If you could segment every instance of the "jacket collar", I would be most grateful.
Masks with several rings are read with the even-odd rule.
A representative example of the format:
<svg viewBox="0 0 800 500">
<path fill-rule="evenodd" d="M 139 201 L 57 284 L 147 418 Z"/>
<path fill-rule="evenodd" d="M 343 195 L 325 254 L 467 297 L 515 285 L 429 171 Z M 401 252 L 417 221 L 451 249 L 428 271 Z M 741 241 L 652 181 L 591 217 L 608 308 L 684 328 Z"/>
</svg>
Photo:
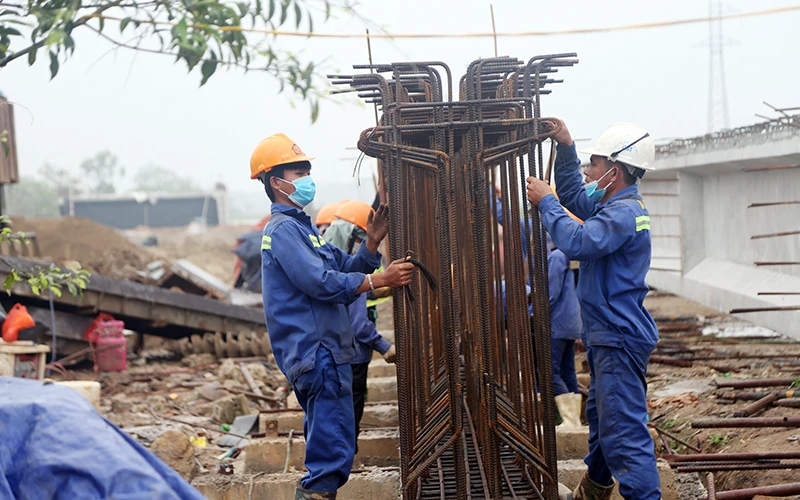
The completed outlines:
<svg viewBox="0 0 800 500">
<path fill-rule="evenodd" d="M 271 206 L 271 213 L 282 213 L 288 216 L 290 216 L 311 227 L 314 227 L 311 223 L 311 218 L 303 211 L 291 206 L 279 203 L 273 203 Z"/>
</svg>

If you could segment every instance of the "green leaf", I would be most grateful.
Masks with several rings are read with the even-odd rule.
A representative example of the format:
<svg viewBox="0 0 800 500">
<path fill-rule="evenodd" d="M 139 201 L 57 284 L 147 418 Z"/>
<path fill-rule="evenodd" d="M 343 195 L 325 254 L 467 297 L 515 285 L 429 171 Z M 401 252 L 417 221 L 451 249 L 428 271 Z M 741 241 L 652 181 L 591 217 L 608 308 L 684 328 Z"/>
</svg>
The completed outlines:
<svg viewBox="0 0 800 500">
<path fill-rule="evenodd" d="M 64 45 L 66 49 L 69 49 L 74 55 L 75 45 L 73 38 L 69 35 L 66 35 L 64 38 Z"/>
<path fill-rule="evenodd" d="M 61 297 L 62 295 L 62 293 L 59 287 L 55 285 L 53 285 L 49 287 L 49 290 L 57 297 Z"/>
<path fill-rule="evenodd" d="M 295 9 L 296 25 L 296 29 L 299 29 L 302 19 L 302 12 L 300 6 L 296 1 L 294 5 Z"/>
<path fill-rule="evenodd" d="M 37 54 L 37 49 L 32 49 L 28 54 L 28 62 L 29 66 L 34 64 Z"/>
<path fill-rule="evenodd" d="M 131 20 L 130 16 L 125 18 L 123 18 L 120 22 L 120 33 L 123 33 L 126 28 L 130 22 Z"/>
<path fill-rule="evenodd" d="M 214 73 L 217 68 L 217 61 L 216 57 L 212 51 L 212 59 L 208 59 L 204 61 L 201 67 L 202 79 L 200 86 L 203 86 Z"/>
<path fill-rule="evenodd" d="M 325 4 L 325 21 L 327 21 L 330 19 L 331 11 L 331 5 L 329 1 L 326 1 Z"/>
<path fill-rule="evenodd" d="M 312 113 L 311 118 L 312 124 L 316 122 L 319 115 L 319 101 L 315 100 L 314 100 L 312 104 Z"/>
<path fill-rule="evenodd" d="M 51 80 L 57 75 L 59 68 L 59 64 L 57 54 L 51 51 L 49 52 L 50 58 L 50 62 Z"/>
<path fill-rule="evenodd" d="M 11 272 L 6 278 L 4 282 L 4 289 L 8 291 L 9 290 L 10 290 L 17 280 L 14 272 Z"/>
<path fill-rule="evenodd" d="M 99 20 L 99 31 L 102 32 L 104 28 L 105 23 L 105 19 L 102 17 L 100 17 Z"/>
<path fill-rule="evenodd" d="M 40 296 L 40 289 L 39 287 L 35 285 L 31 285 L 31 289 L 34 294 L 38 296 L 39 294 Z"/>
<path fill-rule="evenodd" d="M 267 20 L 271 20 L 274 14 L 275 10 L 275 0 L 269 0 L 269 9 L 268 13 Z"/>
<path fill-rule="evenodd" d="M 283 0 L 281 7 L 281 13 L 279 25 L 283 25 L 285 22 L 288 15 L 288 5 L 290 0 Z"/>
</svg>

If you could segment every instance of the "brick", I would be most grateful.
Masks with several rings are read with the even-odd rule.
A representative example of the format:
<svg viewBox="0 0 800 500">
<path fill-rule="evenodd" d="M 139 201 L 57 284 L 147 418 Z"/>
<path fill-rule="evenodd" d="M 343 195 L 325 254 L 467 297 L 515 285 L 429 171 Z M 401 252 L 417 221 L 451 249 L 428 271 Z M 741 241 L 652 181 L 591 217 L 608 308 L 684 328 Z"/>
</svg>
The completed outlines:
<svg viewBox="0 0 800 500">
<path fill-rule="evenodd" d="M 399 434 L 397 429 L 378 429 L 367 431 L 363 431 L 359 437 L 359 453 L 355 456 L 354 466 L 395 466 L 399 464 Z M 245 456 L 245 473 L 252 473 L 266 472 L 267 473 L 282 472 L 285 467 L 288 444 L 288 437 L 253 439 L 247 446 Z M 302 470 L 304 462 L 305 450 L 305 441 L 302 434 L 293 438 L 289 455 L 289 467 L 298 470 Z"/>
<path fill-rule="evenodd" d="M 379 405 L 366 405 L 364 411 L 361 423 L 362 432 L 373 428 L 398 427 L 398 411 L 396 405 L 388 404 L 381 404 Z M 302 411 L 288 411 L 265 414 L 261 414 L 259 418 L 259 432 L 266 432 L 266 422 L 270 420 L 274 420 L 278 421 L 278 432 L 287 432 L 292 429 L 297 433 L 302 433 L 304 414 Z"/>
<path fill-rule="evenodd" d="M 369 378 L 367 382 L 367 402 L 378 402 L 397 401 L 397 381 L 396 377 L 383 377 L 381 378 Z"/>
<path fill-rule="evenodd" d="M 271 474 L 254 477 L 247 475 L 237 475 L 231 476 L 209 475 L 196 479 L 192 485 L 209 500 L 240 500 L 245 498 L 282 499 L 294 498 L 294 494 L 298 480 L 302 477 L 303 473 L 288 473 L 286 474 Z M 349 481 L 338 491 L 337 500 L 397 500 L 400 496 L 400 480 L 398 471 L 385 471 L 374 469 L 364 473 L 352 474 Z M 252 495 L 250 490 L 252 482 Z"/>
</svg>

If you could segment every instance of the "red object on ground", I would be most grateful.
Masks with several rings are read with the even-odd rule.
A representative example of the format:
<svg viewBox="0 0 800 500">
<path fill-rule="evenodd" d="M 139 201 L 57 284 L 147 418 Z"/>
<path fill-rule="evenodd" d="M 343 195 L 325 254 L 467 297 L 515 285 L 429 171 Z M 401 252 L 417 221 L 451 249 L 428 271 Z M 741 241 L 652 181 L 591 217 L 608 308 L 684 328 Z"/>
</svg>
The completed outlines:
<svg viewBox="0 0 800 500">
<path fill-rule="evenodd" d="M 96 349 L 94 352 L 95 372 L 121 372 L 127 370 L 127 342 L 124 336 L 124 323 L 121 321 L 102 321 L 98 323 L 96 330 Z"/>
<path fill-rule="evenodd" d="M 83 335 L 83 339 L 87 340 L 91 343 L 97 343 L 98 337 L 98 328 L 101 322 L 115 321 L 114 317 L 107 313 L 101 312 L 92 322 L 86 330 Z"/>
<path fill-rule="evenodd" d="M 2 325 L 2 339 L 6 342 L 14 342 L 18 340 L 19 331 L 36 326 L 35 322 L 28 312 L 27 308 L 21 304 L 18 303 L 13 306 Z"/>
</svg>

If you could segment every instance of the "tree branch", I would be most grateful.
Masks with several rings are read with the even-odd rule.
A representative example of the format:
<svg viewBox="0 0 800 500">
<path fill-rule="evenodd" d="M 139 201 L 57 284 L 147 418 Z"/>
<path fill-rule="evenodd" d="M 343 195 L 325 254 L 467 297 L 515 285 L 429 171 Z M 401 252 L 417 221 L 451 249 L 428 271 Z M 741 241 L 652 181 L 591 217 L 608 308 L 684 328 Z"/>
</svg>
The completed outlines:
<svg viewBox="0 0 800 500">
<path fill-rule="evenodd" d="M 87 28 L 97 33 L 101 37 L 113 44 L 119 47 L 130 49 L 130 50 L 162 55 L 175 56 L 172 52 L 154 49 L 145 48 L 128 44 L 114 39 L 90 25 L 86 25 Z M 216 62 L 221 65 L 239 68 L 249 71 L 262 71 L 267 72 L 270 70 L 268 67 L 264 68 L 248 66 L 243 64 L 221 60 L 217 59 Z M 199 62 L 212 61 L 209 59 L 200 59 Z"/>
<path fill-rule="evenodd" d="M 42 47 L 46 42 L 46 37 L 22 50 L 9 55 L 0 61 L 0 68 L 5 67 L 8 63 L 33 51 L 36 51 Z M 118 1 L 105 5 L 99 8 L 91 14 L 82 17 L 75 21 L 71 29 L 73 29 L 86 24 L 97 15 L 113 7 L 118 7 L 122 0 L 118 0 Z"/>
</svg>

